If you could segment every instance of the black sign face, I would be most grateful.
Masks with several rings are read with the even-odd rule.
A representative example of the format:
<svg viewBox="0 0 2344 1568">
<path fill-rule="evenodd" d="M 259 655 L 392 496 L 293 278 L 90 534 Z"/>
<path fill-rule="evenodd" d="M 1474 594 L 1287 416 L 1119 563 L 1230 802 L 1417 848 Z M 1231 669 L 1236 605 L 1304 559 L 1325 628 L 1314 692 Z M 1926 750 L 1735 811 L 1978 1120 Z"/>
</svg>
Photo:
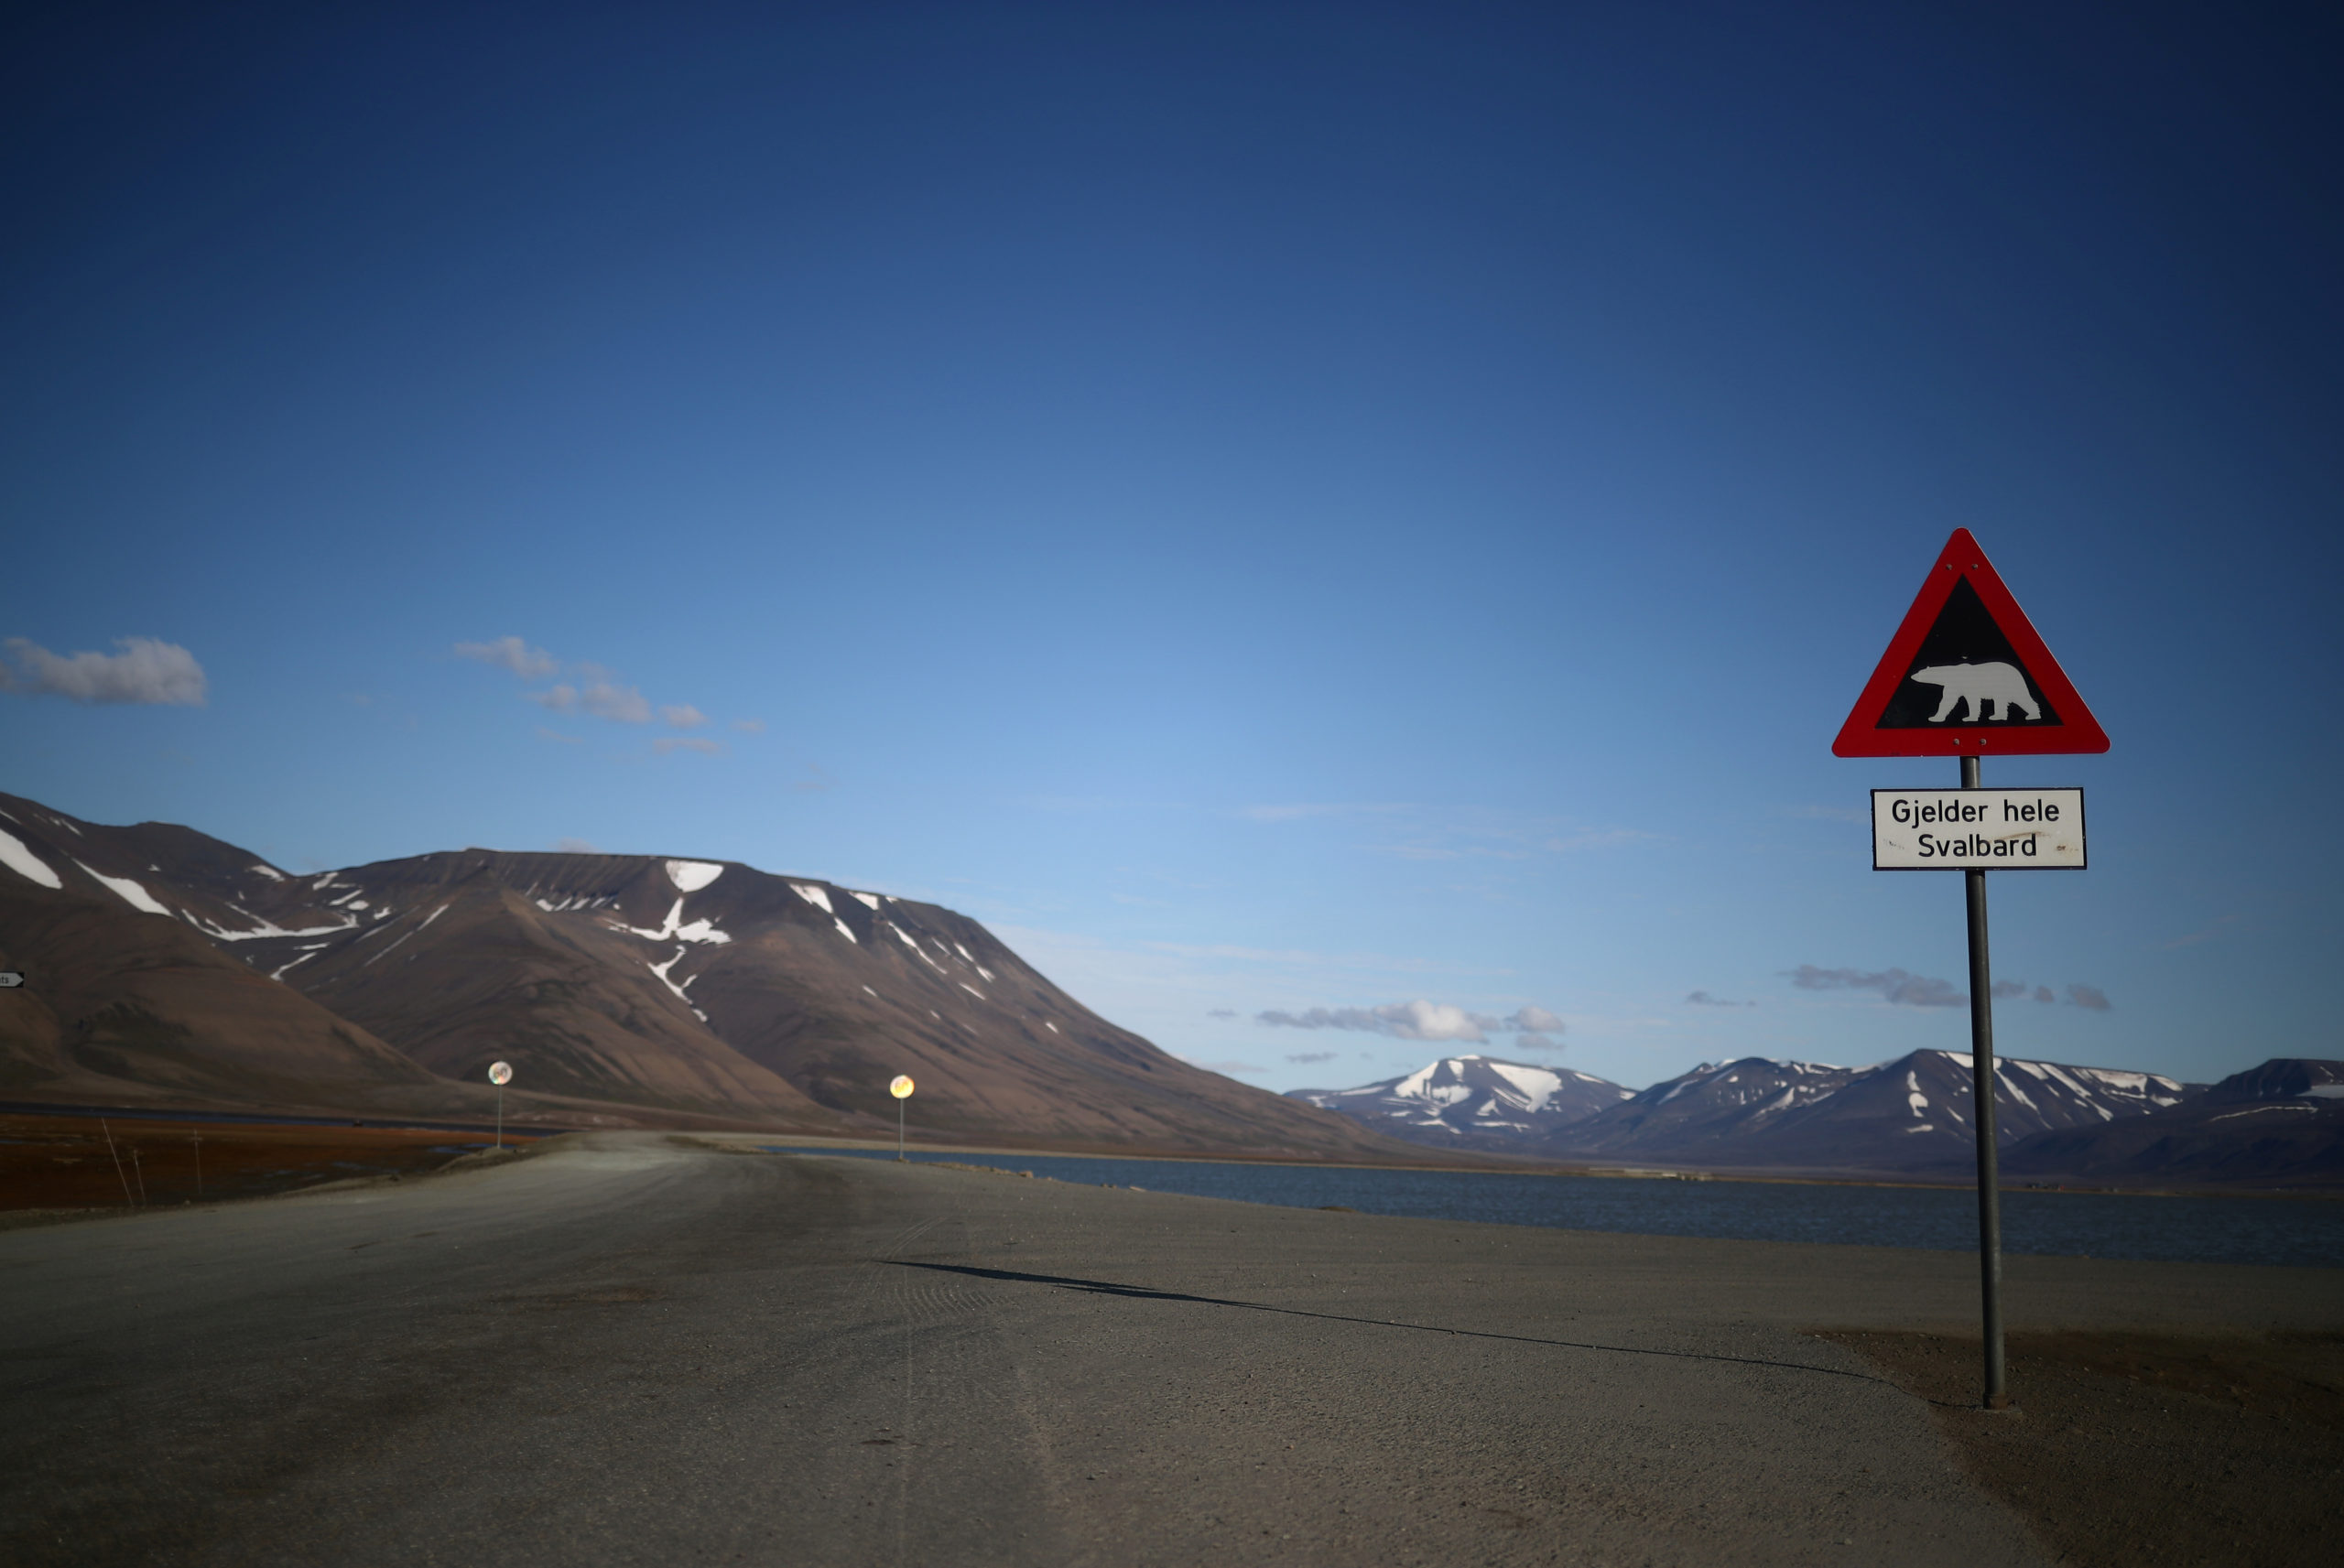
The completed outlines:
<svg viewBox="0 0 2344 1568">
<path fill-rule="evenodd" d="M 2056 726 L 2062 721 L 1968 579 L 1956 582 L 1876 725 L 1879 729 L 1921 729 L 1949 726 Z"/>
</svg>

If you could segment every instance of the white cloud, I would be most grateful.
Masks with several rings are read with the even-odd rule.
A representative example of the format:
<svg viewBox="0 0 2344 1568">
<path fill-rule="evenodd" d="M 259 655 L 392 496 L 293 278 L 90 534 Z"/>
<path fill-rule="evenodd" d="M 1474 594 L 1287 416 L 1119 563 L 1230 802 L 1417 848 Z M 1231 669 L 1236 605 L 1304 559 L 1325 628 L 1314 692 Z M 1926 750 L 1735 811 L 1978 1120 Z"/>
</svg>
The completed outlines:
<svg viewBox="0 0 2344 1568">
<path fill-rule="evenodd" d="M 458 656 L 503 667 L 524 680 L 537 680 L 554 675 L 559 667 L 559 662 L 543 649 L 529 647 L 521 637 L 509 635 L 488 642 L 455 643 L 453 651 Z"/>
<path fill-rule="evenodd" d="M 0 688 L 60 696 L 85 704 L 206 706 L 208 678 L 194 656 L 185 647 L 151 638 L 133 636 L 115 639 L 116 654 L 83 652 L 60 656 L 24 638 L 10 638 L 5 645 L 17 668 L 0 665 Z"/>
<path fill-rule="evenodd" d="M 578 712 L 622 723 L 651 723 L 654 708 L 636 687 L 621 684 L 613 671 L 590 661 L 580 661 L 565 666 L 573 679 L 558 682 L 544 689 L 522 693 L 526 699 L 557 713 Z M 544 649 L 532 646 L 515 635 L 487 642 L 456 643 L 453 650 L 459 656 L 504 668 L 524 680 L 543 680 L 565 670 L 564 664 Z M 658 713 L 670 727 L 688 730 L 709 722 L 706 715 L 691 704 L 662 705 Z"/>
<path fill-rule="evenodd" d="M 1273 1010 L 1256 1013 L 1256 1022 L 1265 1026 L 1358 1031 L 1416 1041 L 1483 1043 L 1491 1032 L 1524 1032 L 1542 1036 L 1562 1032 L 1564 1021 L 1543 1008 L 1528 1005 L 1505 1017 L 1472 1012 L 1461 1007 L 1419 1000 L 1369 1008 L 1312 1008 L 1300 1013 Z"/>
<path fill-rule="evenodd" d="M 651 719 L 650 705 L 635 687 L 618 687 L 606 679 L 597 679 L 586 686 L 578 695 L 578 705 L 589 714 L 621 722 L 646 723 Z"/>
<path fill-rule="evenodd" d="M 766 728 L 765 720 L 757 719 L 742 719 L 732 721 L 732 726 L 733 730 L 746 733 L 763 733 Z"/>
<path fill-rule="evenodd" d="M 2067 999 L 2069 1003 L 2088 1010 L 2104 1011 L 2111 1008 L 2112 1004 L 2105 992 L 2093 986 L 2072 982 L 2067 989 Z"/>
<path fill-rule="evenodd" d="M 723 749 L 721 742 L 702 738 L 666 737 L 653 741 L 654 752 L 665 755 L 679 751 L 688 751 L 702 754 L 714 755 L 722 754 Z"/>
</svg>

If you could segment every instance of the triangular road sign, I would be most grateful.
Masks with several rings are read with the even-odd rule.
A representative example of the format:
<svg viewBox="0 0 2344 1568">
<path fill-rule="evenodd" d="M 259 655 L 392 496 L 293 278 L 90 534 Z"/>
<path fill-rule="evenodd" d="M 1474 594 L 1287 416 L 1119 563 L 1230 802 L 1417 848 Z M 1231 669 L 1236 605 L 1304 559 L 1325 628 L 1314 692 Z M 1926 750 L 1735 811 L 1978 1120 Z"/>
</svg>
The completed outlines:
<svg viewBox="0 0 2344 1568">
<path fill-rule="evenodd" d="M 1957 529 L 1946 546 L 1831 747 L 1842 757 L 2097 753 L 2109 750 L 2109 740 L 1967 529 Z"/>
</svg>

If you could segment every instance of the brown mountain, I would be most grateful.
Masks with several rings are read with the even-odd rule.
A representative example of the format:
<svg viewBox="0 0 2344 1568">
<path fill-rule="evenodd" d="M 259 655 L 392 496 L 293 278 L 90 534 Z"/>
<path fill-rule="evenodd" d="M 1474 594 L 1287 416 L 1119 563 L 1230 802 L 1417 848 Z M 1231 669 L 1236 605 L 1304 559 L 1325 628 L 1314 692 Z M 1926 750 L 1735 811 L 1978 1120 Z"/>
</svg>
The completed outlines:
<svg viewBox="0 0 2344 1568">
<path fill-rule="evenodd" d="M 128 872 L 145 870 L 142 838 L 117 838 L 13 797 L 0 796 L 0 967 L 26 973 L 27 985 L 0 993 L 0 1096 L 107 1104 L 249 1105 L 305 1108 L 407 1106 L 420 1109 L 452 1104 L 433 1075 L 373 1034 L 230 957 L 187 922 L 143 906 L 157 903 Z"/>
<path fill-rule="evenodd" d="M 492 1059 L 513 1062 L 521 1086 L 568 1102 L 838 1130 L 893 1124 L 895 1108 L 884 1086 L 898 1071 L 916 1077 L 913 1124 L 939 1132 L 1031 1141 L 1385 1160 L 1405 1152 L 1346 1119 L 1188 1065 L 1082 1008 L 974 922 L 941 907 L 716 861 L 464 849 L 295 878 L 230 845 L 168 824 L 104 828 L 1 795 L 17 852 L 0 843 L 0 951 L 31 967 L 48 1006 L 59 982 L 103 969 L 114 929 L 136 923 L 315 1023 L 304 1044 L 312 1081 L 353 1095 L 359 1065 L 327 1049 L 340 1027 L 366 1062 L 385 1060 L 429 1083 L 475 1082 Z M 31 943 L 72 903 L 109 925 L 32 955 Z M 144 1056 L 114 1076 L 158 1095 L 177 1091 Z M 14 1096 L 54 1099 L 96 1092 L 52 1075 Z M 17 856 L 59 877 L 59 888 L 43 888 Z M 192 991 L 180 1009 L 191 1022 L 204 1006 Z M 92 870 L 55 871 L 78 856 Z"/>
<path fill-rule="evenodd" d="M 2003 1170 L 2010 1176 L 2112 1183 L 2217 1183 L 2273 1187 L 2333 1187 L 2344 1183 L 2344 1062 L 2328 1059 L 2274 1058 L 2210 1087 L 2201 1097 L 2151 1115 L 2046 1130 L 2024 1141 L 2004 1156 Z"/>
</svg>

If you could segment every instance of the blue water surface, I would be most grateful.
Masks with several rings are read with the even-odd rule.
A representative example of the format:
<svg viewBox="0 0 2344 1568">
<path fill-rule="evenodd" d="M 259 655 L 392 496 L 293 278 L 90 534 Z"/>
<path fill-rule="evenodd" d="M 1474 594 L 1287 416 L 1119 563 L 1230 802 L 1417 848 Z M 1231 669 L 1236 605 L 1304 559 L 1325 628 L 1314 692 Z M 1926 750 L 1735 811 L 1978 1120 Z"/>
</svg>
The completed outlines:
<svg viewBox="0 0 2344 1568">
<path fill-rule="evenodd" d="M 1975 1193 L 1958 1189 L 1722 1181 L 1710 1182 L 1363 1168 L 1317 1168 L 1231 1162 L 912 1152 L 909 1160 L 988 1166 L 1084 1184 L 1102 1184 L 1297 1207 L 1338 1206 L 1373 1214 L 1641 1234 L 1967 1250 L 1978 1245 Z M 2159 1260 L 2344 1268 L 2344 1200 L 2008 1191 L 2002 1197 L 2006 1252 Z M 894 1152 L 770 1145 L 770 1152 L 895 1160 Z"/>
</svg>

